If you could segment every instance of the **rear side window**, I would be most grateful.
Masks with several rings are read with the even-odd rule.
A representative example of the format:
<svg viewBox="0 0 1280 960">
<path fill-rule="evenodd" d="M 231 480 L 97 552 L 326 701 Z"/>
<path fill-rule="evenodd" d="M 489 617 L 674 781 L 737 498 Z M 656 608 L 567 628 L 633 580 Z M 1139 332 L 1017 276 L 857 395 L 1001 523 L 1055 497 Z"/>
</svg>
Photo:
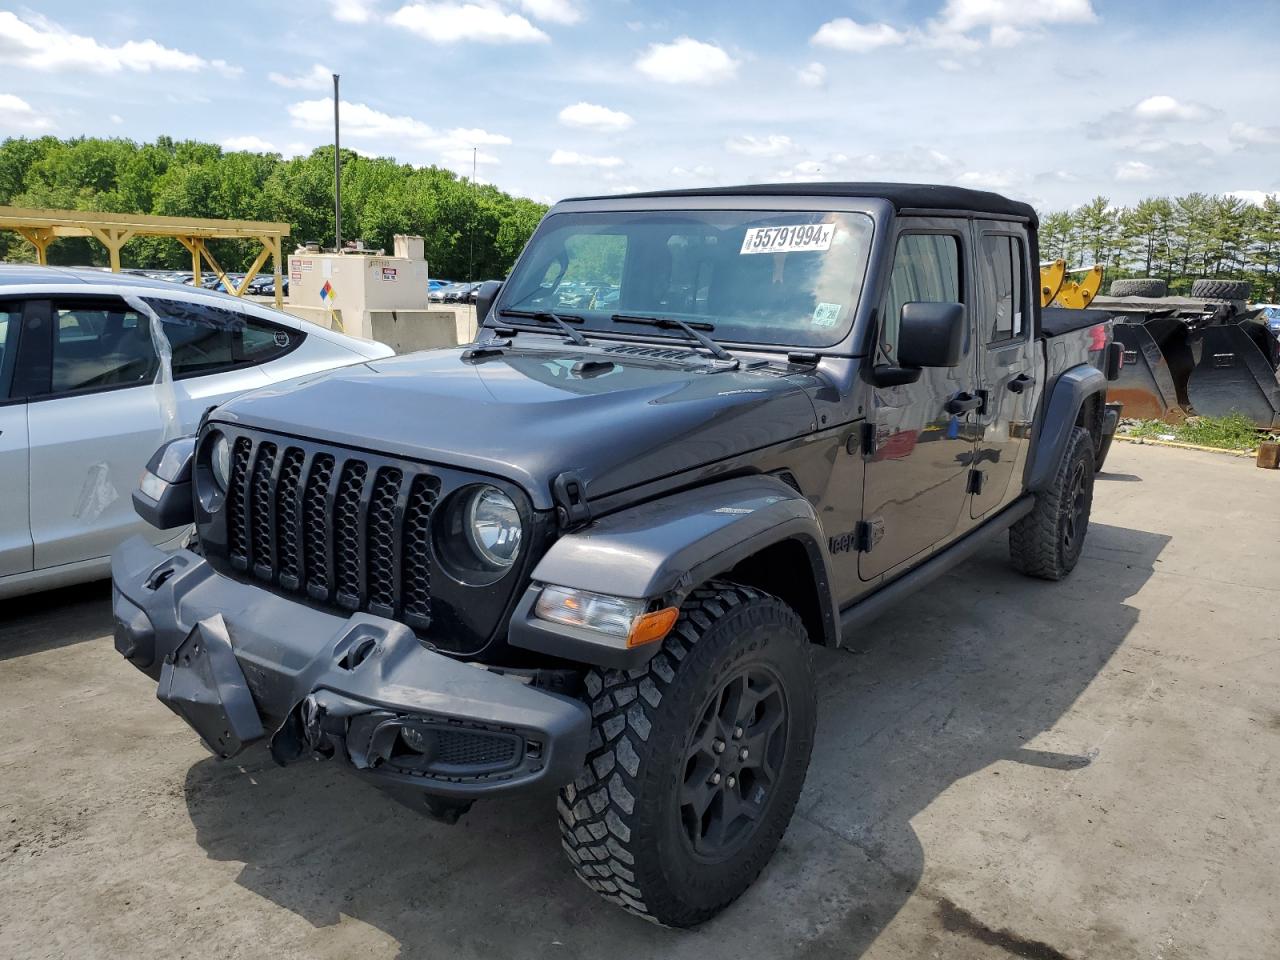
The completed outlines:
<svg viewBox="0 0 1280 960">
<path fill-rule="evenodd" d="M 988 294 L 987 299 L 990 315 L 984 320 L 987 342 L 995 342 L 1021 337 L 1024 330 L 1025 305 L 1024 297 L 1025 258 L 1021 239 L 1004 235 L 983 235 L 982 242 L 981 267 Z"/>
<path fill-rule="evenodd" d="M 891 361 L 895 356 L 902 305 L 911 302 L 962 302 L 959 243 L 955 236 L 944 234 L 904 234 L 898 240 L 883 319 L 879 349 L 884 360 Z"/>
<path fill-rule="evenodd" d="M 146 384 L 155 376 L 156 356 L 152 347 L 147 323 L 122 302 L 97 303 L 59 302 L 53 304 L 54 333 L 51 390 L 54 394 L 97 388 L 106 388 Z"/>
<path fill-rule="evenodd" d="M 9 371 L 16 346 L 17 333 L 21 319 L 21 305 L 0 304 L 0 401 L 8 395 Z"/>
<path fill-rule="evenodd" d="M 233 311 L 202 303 L 148 299 L 148 303 L 160 318 L 171 347 L 173 376 L 179 378 L 208 374 L 247 364 L 263 363 L 289 352 L 301 342 L 303 334 Z"/>
</svg>

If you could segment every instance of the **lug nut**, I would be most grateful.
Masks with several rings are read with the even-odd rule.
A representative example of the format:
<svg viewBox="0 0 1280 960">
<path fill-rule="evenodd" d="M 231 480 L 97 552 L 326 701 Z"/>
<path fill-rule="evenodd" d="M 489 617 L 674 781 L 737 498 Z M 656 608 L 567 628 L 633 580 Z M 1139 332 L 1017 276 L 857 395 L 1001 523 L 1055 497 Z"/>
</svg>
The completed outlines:
<svg viewBox="0 0 1280 960">
<path fill-rule="evenodd" d="M 737 726 L 734 728 L 733 737 L 735 739 L 741 739 L 744 735 L 744 730 L 742 726 Z"/>
<path fill-rule="evenodd" d="M 713 741 L 713 751 L 717 754 L 723 754 L 726 748 L 726 743 L 718 738 Z"/>
<path fill-rule="evenodd" d="M 722 778 L 722 774 L 718 771 L 714 771 L 711 775 L 709 779 L 709 783 L 714 786 L 719 784 Z"/>
<path fill-rule="evenodd" d="M 736 777 L 732 775 L 729 775 L 726 780 L 726 784 L 728 788 L 732 788 L 736 787 L 737 781 Z"/>
<path fill-rule="evenodd" d="M 748 749 L 744 747 L 739 750 L 739 761 L 745 761 L 748 759 L 749 753 Z"/>
</svg>

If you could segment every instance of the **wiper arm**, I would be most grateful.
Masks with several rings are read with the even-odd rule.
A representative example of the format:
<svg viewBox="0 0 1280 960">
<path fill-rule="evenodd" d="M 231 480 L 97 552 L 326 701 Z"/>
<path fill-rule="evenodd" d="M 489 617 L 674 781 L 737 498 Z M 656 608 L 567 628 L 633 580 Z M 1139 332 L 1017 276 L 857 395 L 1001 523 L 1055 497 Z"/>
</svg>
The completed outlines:
<svg viewBox="0 0 1280 960">
<path fill-rule="evenodd" d="M 555 322 L 574 344 L 582 346 L 589 346 L 589 341 L 566 321 L 571 318 L 580 323 L 583 322 L 582 318 L 571 315 L 559 315 L 550 311 L 535 311 L 511 309 L 504 309 L 498 312 L 500 316 L 506 316 L 532 319 L 539 322 Z"/>
<path fill-rule="evenodd" d="M 737 364 L 737 359 L 708 336 L 700 332 L 700 330 L 714 330 L 714 325 L 703 322 L 689 323 L 674 317 L 649 316 L 622 314 L 615 314 L 610 318 L 613 322 L 649 325 L 662 329 L 678 329 L 712 353 L 716 359 Z"/>
</svg>

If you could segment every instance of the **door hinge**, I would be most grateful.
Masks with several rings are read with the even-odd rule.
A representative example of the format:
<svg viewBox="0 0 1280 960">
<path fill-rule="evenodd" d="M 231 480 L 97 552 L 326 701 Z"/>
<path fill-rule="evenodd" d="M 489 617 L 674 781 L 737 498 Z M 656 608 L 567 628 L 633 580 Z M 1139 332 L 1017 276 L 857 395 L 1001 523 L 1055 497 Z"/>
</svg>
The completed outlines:
<svg viewBox="0 0 1280 960">
<path fill-rule="evenodd" d="M 980 416 L 984 416 L 988 414 L 990 407 L 990 390 L 986 389 L 977 389 L 974 394 L 982 401 L 977 411 Z"/>
<path fill-rule="evenodd" d="M 877 449 L 877 433 L 876 424 L 869 422 L 863 422 L 860 426 L 861 441 L 860 444 L 863 457 L 868 460 L 874 457 Z"/>
<path fill-rule="evenodd" d="M 966 493 L 978 495 L 982 494 L 985 478 L 985 472 L 974 469 L 969 471 Z"/>
<path fill-rule="evenodd" d="M 874 518 L 868 521 L 860 521 L 855 528 L 855 544 L 858 552 L 870 553 L 874 547 L 884 537 L 884 522 L 882 518 Z"/>
</svg>

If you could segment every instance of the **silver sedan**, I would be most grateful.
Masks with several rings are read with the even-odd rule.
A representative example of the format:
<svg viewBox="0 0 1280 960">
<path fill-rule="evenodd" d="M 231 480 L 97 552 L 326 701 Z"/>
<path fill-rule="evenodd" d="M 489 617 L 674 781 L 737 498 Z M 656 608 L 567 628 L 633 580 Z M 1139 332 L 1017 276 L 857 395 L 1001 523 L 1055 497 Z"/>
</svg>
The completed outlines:
<svg viewBox="0 0 1280 960">
<path fill-rule="evenodd" d="M 234 297 L 166 282 L 89 270 L 0 265 L 0 598 L 107 576 L 111 550 L 130 534 L 141 534 L 158 543 L 177 543 L 187 531 L 158 531 L 142 522 L 132 509 L 131 494 L 147 461 L 163 440 L 194 432 L 205 411 L 239 393 L 314 372 L 392 355 L 386 345 L 350 337 Z"/>
</svg>

